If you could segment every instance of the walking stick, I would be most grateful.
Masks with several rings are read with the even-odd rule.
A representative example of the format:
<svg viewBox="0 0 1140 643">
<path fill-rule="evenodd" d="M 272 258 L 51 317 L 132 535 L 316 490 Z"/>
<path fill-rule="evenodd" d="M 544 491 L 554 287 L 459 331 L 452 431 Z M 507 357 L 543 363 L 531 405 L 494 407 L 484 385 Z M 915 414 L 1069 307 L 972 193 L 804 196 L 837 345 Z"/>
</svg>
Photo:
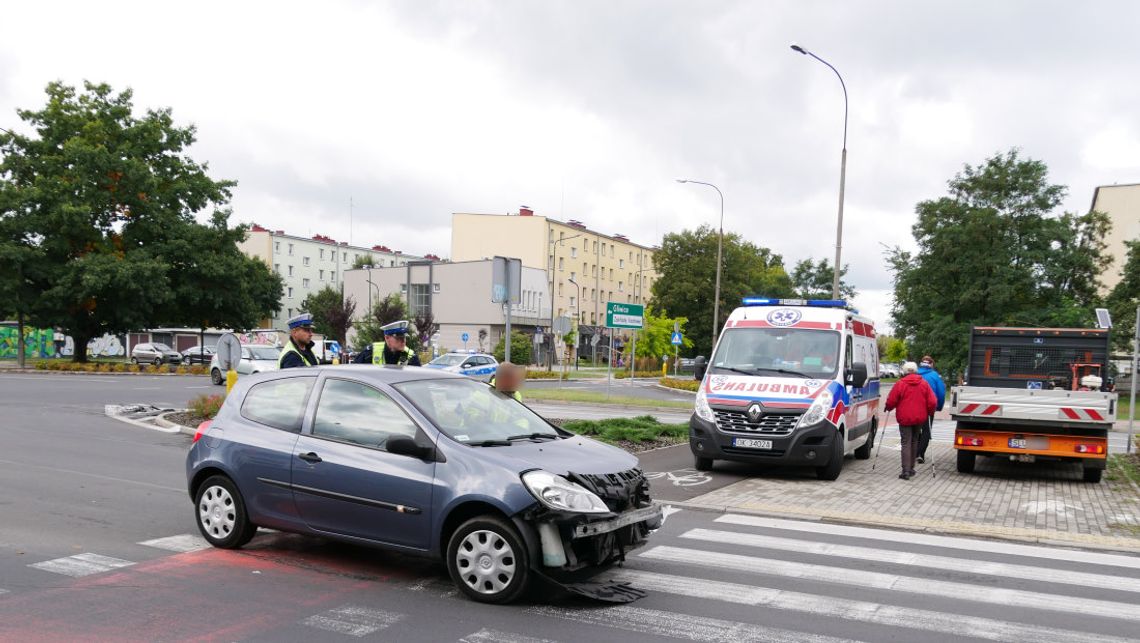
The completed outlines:
<svg viewBox="0 0 1140 643">
<path fill-rule="evenodd" d="M 878 446 L 876 450 L 872 468 L 872 471 L 874 471 L 877 464 L 877 459 L 882 446 L 885 436 L 887 421 L 889 417 L 891 412 L 887 411 L 886 415 L 884 416 L 883 431 L 883 435 L 880 437 Z"/>
<path fill-rule="evenodd" d="M 931 444 L 933 441 L 933 419 L 928 417 L 928 429 L 930 432 L 930 439 L 928 442 L 928 448 L 931 448 Z M 931 453 L 930 461 L 932 473 L 932 478 L 936 478 L 935 457 Z"/>
</svg>

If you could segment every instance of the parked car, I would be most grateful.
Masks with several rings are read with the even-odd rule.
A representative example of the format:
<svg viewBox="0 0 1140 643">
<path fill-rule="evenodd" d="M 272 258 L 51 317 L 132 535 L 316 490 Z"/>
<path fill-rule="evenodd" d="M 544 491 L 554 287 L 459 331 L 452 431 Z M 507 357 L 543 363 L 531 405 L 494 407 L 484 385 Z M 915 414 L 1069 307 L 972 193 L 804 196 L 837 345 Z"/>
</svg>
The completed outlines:
<svg viewBox="0 0 1140 643">
<path fill-rule="evenodd" d="M 890 363 L 882 363 L 880 366 L 880 377 L 884 377 L 897 378 L 901 376 L 901 368 L 898 364 Z"/>
<path fill-rule="evenodd" d="M 181 354 L 175 351 L 166 344 L 155 342 L 149 342 L 136 345 L 131 352 L 131 362 L 135 364 L 144 363 L 152 363 L 156 365 L 160 365 L 164 363 L 173 364 L 180 364 L 182 360 Z"/>
<path fill-rule="evenodd" d="M 281 349 L 273 346 L 263 345 L 242 345 L 241 350 L 241 359 L 233 368 L 239 376 L 251 374 L 278 370 L 279 360 Z M 225 383 L 226 374 L 220 363 L 219 357 L 216 353 L 210 360 L 210 374 L 212 382 L 217 385 L 221 385 Z"/>
<path fill-rule="evenodd" d="M 461 593 L 479 602 L 506 603 L 522 596 L 535 574 L 563 582 L 606 567 L 642 545 L 663 520 L 660 506 L 650 502 L 649 486 L 633 454 L 557 428 L 516 400 L 469 378 L 437 369 L 351 365 L 284 370 L 241 379 L 227 398 L 213 422 L 199 426 L 185 464 L 197 527 L 208 542 L 219 548 L 241 548 L 262 527 L 375 546 L 442 560 Z"/>
<path fill-rule="evenodd" d="M 427 368 L 438 369 L 468 376 L 487 381 L 493 378 L 498 369 L 498 361 L 491 355 L 486 353 L 455 351 L 440 356 L 425 365 Z"/>
<path fill-rule="evenodd" d="M 215 351 L 215 347 L 211 346 L 197 346 L 181 351 L 182 362 L 186 364 L 208 364 L 211 360 Z"/>
</svg>

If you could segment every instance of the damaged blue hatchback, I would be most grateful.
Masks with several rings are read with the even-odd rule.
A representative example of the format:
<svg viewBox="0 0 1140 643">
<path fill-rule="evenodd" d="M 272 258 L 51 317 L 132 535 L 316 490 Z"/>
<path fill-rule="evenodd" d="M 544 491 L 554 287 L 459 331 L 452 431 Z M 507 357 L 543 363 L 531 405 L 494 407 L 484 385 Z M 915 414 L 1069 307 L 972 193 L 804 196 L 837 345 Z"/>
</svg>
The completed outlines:
<svg viewBox="0 0 1140 643">
<path fill-rule="evenodd" d="M 535 576 L 566 580 L 621 560 L 662 523 L 661 508 L 650 501 L 649 486 L 634 457 L 623 450 L 558 429 L 517 401 L 467 377 L 431 369 L 350 365 L 288 370 L 251 376 L 238 382 L 215 419 L 199 428 L 187 458 L 188 486 L 200 532 L 214 547 L 238 548 L 250 541 L 258 527 L 315 535 L 443 559 L 456 586 L 467 596 L 480 602 L 507 603 L 522 595 Z"/>
</svg>

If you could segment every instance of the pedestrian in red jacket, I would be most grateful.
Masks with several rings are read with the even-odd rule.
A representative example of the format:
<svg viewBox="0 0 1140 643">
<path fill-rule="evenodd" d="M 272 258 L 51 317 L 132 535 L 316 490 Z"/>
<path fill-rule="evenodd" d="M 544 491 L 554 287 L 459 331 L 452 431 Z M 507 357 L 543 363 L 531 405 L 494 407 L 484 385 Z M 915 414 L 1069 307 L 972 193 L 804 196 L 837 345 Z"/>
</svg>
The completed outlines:
<svg viewBox="0 0 1140 643">
<path fill-rule="evenodd" d="M 923 377 L 917 374 L 917 365 L 913 362 L 906 362 L 903 367 L 903 377 L 896 382 L 889 393 L 885 407 L 887 411 L 896 410 L 896 420 L 899 425 L 902 444 L 901 450 L 902 472 L 899 479 L 908 480 L 915 475 L 916 446 L 919 432 L 937 406 L 937 399 L 932 389 Z"/>
</svg>

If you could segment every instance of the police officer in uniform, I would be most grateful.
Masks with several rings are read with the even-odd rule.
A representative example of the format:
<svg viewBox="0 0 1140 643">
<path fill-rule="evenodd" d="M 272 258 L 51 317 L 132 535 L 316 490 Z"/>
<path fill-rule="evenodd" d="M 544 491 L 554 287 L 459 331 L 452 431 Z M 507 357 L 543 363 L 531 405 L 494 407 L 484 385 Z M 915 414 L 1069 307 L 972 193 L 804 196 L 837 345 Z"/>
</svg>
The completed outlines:
<svg viewBox="0 0 1140 643">
<path fill-rule="evenodd" d="M 279 358 L 279 369 L 310 366 L 317 366 L 319 362 L 312 350 L 314 343 L 312 339 L 312 315 L 307 313 L 302 313 L 288 320 L 288 326 L 290 330 L 290 339 L 281 352 Z"/>
<path fill-rule="evenodd" d="M 384 342 L 374 342 L 371 346 L 364 349 L 353 361 L 357 363 L 370 363 L 380 365 L 395 365 L 422 366 L 417 354 L 406 345 L 406 336 L 409 324 L 408 320 L 400 320 L 380 327 L 384 334 Z"/>
</svg>

